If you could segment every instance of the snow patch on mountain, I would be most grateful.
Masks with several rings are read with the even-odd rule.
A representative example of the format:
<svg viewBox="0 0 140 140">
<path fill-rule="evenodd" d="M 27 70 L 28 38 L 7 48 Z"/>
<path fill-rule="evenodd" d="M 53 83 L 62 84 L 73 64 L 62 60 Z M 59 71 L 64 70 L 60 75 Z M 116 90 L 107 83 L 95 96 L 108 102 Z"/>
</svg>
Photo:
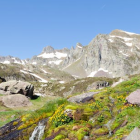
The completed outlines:
<svg viewBox="0 0 140 140">
<path fill-rule="evenodd" d="M 2 62 L 4 64 L 10 64 L 10 61 L 4 60 L 6 61 Z"/>
<path fill-rule="evenodd" d="M 36 57 L 48 58 L 54 58 L 55 57 L 54 53 L 44 53 L 42 54 Z"/>
<path fill-rule="evenodd" d="M 140 49 L 136 44 L 135 47 L 139 50 Z"/>
<path fill-rule="evenodd" d="M 36 62 L 34 62 L 31 64 L 35 65 L 38 63 Z"/>
<path fill-rule="evenodd" d="M 46 53 L 46 52 L 42 54 L 37 56 L 37 57 L 48 58 L 55 58 L 55 57 L 59 59 L 66 57 L 68 56 L 66 55 L 68 54 L 59 52 L 51 53 Z"/>
<path fill-rule="evenodd" d="M 121 42 L 130 47 L 132 46 L 132 43 L 125 42 L 121 41 Z"/>
<path fill-rule="evenodd" d="M 111 43 L 114 42 L 112 39 L 108 39 Z"/>
<path fill-rule="evenodd" d="M 127 57 L 129 56 L 129 55 L 123 52 L 124 51 L 119 51 L 120 53 Z"/>
<path fill-rule="evenodd" d="M 94 77 L 94 76 L 97 72 L 98 71 L 94 71 L 90 73 L 87 77 Z"/>
<path fill-rule="evenodd" d="M 21 61 L 24 66 L 25 64 L 25 63 L 22 59 Z"/>
<path fill-rule="evenodd" d="M 14 61 L 14 63 L 21 64 L 23 63 L 21 62 L 16 60 L 16 58 L 12 58 Z"/>
<path fill-rule="evenodd" d="M 75 78 L 80 78 L 80 77 L 76 75 L 71 75 Z"/>
<path fill-rule="evenodd" d="M 29 74 L 29 73 L 23 70 L 21 70 L 19 71 L 25 74 Z"/>
<path fill-rule="evenodd" d="M 48 81 L 35 74 L 34 73 L 30 73 L 30 74 L 39 79 L 40 79 L 39 82 L 47 83 Z"/>
<path fill-rule="evenodd" d="M 56 52 L 55 55 L 58 59 L 65 57 L 67 57 L 67 54 L 65 53 Z"/>
<path fill-rule="evenodd" d="M 112 87 L 114 87 L 118 85 L 119 84 L 125 80 L 121 78 L 121 79 L 118 80 L 120 81 L 113 83 Z"/>
<path fill-rule="evenodd" d="M 39 82 L 45 83 L 49 82 L 48 81 L 42 78 L 36 74 L 32 73 L 33 72 L 28 72 L 24 70 L 21 70 L 19 71 L 25 74 L 29 74 L 32 75 L 37 78 L 40 79 Z"/>
<path fill-rule="evenodd" d="M 47 73 L 51 74 L 50 73 L 43 69 L 41 69 L 43 72 L 47 74 Z"/>
<path fill-rule="evenodd" d="M 59 81 L 59 83 L 63 84 L 64 83 L 66 82 L 64 81 Z"/>
<path fill-rule="evenodd" d="M 61 60 L 57 60 L 55 61 L 49 61 L 49 64 L 53 64 L 58 65 L 63 61 Z"/>
<path fill-rule="evenodd" d="M 112 72 L 110 72 L 107 70 L 103 68 L 100 68 L 96 71 L 94 71 L 90 73 L 87 77 L 94 77 L 98 72 L 102 71 L 109 74 L 112 74 Z"/>
<path fill-rule="evenodd" d="M 81 49 L 84 48 L 78 45 L 77 47 Z"/>
<path fill-rule="evenodd" d="M 132 45 L 132 43 L 125 43 L 126 45 L 131 47 Z"/>
<path fill-rule="evenodd" d="M 134 38 L 130 38 L 119 36 L 110 35 L 111 38 L 119 38 L 124 40 L 125 41 L 132 41 L 133 39 Z"/>
<path fill-rule="evenodd" d="M 130 35 L 140 35 L 135 33 L 124 31 L 123 31 L 122 30 L 120 31 Z"/>
<path fill-rule="evenodd" d="M 27 69 L 24 68 L 24 70 L 28 72 L 33 72 L 31 70 Z"/>
</svg>

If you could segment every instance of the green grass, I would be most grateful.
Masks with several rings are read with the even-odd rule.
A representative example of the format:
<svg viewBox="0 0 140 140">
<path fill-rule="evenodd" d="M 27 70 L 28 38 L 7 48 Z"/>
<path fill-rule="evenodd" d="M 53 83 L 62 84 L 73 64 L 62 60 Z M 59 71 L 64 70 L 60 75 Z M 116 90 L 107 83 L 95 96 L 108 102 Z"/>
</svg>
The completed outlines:
<svg viewBox="0 0 140 140">
<path fill-rule="evenodd" d="M 22 115 L 25 113 L 23 112 L 19 110 L 20 111 L 16 110 L 18 111 L 9 110 L 8 112 L 8 110 L 6 111 L 0 112 L 0 127 L 9 122 L 18 118 Z"/>
<path fill-rule="evenodd" d="M 49 97 L 40 97 L 34 100 L 31 100 L 31 101 L 33 105 L 28 107 L 18 107 L 11 109 L 6 107 L 1 104 L 0 105 L 0 126 L 1 126 L 21 116 L 26 114 L 30 114 L 30 113 L 35 117 L 36 117 L 36 114 L 38 114 L 37 116 L 40 116 L 41 114 L 41 112 L 47 112 L 48 110 L 52 110 L 55 104 L 56 101 L 57 103 L 56 97 L 51 97 L 47 96 Z M 59 104 L 64 101 L 58 101 L 58 105 Z M 34 112 L 33 110 L 38 110 L 37 113 L 35 113 Z M 54 102 L 50 102 L 49 101 L 51 101 L 54 100 Z M 44 106 L 45 109 L 43 109 L 43 106 Z M 42 108 L 41 110 L 38 109 Z M 48 101 L 49 102 L 49 103 L 48 105 Z"/>
<path fill-rule="evenodd" d="M 140 126 L 140 108 L 135 105 L 131 105 L 127 103 L 126 98 L 130 93 L 134 91 L 140 87 L 140 76 L 139 75 L 135 76 L 130 78 L 132 79 L 125 81 L 113 88 L 109 87 L 102 90 L 98 94 L 94 95 L 94 100 L 87 103 L 76 104 L 74 103 L 70 103 L 65 99 L 61 98 L 53 99 L 55 98 L 49 99 L 40 97 L 36 100 L 32 100 L 33 106 L 36 106 L 37 111 L 30 111 L 34 108 L 29 109 L 29 111 L 23 112 L 29 115 L 22 115 L 23 122 L 23 126 L 26 127 L 32 123 L 37 122 L 44 118 L 49 117 L 53 121 L 48 122 L 47 128 L 43 138 L 51 136 L 53 132 L 57 132 L 63 127 L 65 130 L 59 133 L 59 135 L 54 139 L 60 139 L 69 136 L 74 139 L 82 140 L 85 135 L 88 135 L 98 140 L 104 139 L 108 139 L 112 140 L 116 138 L 116 139 L 120 139 L 124 136 L 129 134 L 134 128 Z M 0 116 L 3 116 L 3 120 L 3 124 L 11 120 L 4 120 L 4 119 L 16 114 L 15 118 L 23 113 L 19 111 L 7 110 L 7 112 L 1 112 Z M 71 109 L 72 111 L 74 120 L 68 122 L 66 116 L 64 116 L 64 110 Z M 112 131 L 115 130 L 114 134 L 110 137 L 101 134 L 106 133 L 109 131 L 105 126 L 111 119 L 113 123 L 110 123 L 110 127 Z M 120 127 L 124 121 L 128 122 L 122 127 Z M 76 130 L 73 130 L 74 125 L 75 126 L 80 127 Z M 56 126 L 51 122 L 55 122 Z M 37 106 L 40 106 L 39 109 Z"/>
<path fill-rule="evenodd" d="M 59 106 L 62 104 L 66 103 L 67 102 L 66 99 L 59 98 L 55 99 L 51 101 L 48 101 L 43 105 L 44 106 L 39 109 L 34 111 L 28 111 L 28 114 L 30 114 L 28 118 L 27 116 L 27 120 L 32 119 L 33 120 L 40 117 L 44 114 L 45 118 L 46 116 L 49 117 L 53 114 L 58 107 Z"/>
</svg>

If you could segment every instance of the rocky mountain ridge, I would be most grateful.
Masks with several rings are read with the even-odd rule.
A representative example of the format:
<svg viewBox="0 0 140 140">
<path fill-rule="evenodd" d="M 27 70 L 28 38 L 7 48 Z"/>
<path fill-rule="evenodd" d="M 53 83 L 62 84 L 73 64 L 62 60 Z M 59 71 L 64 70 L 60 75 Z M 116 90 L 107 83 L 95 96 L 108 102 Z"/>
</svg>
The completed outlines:
<svg viewBox="0 0 140 140">
<path fill-rule="evenodd" d="M 16 57 L 10 56 L 0 56 L 0 63 L 5 64 L 9 64 L 14 63 L 24 65 L 28 63 L 28 61 L 26 60 L 22 60 Z"/>
<path fill-rule="evenodd" d="M 118 77 L 120 76 L 136 74 L 140 72 L 139 64 L 140 54 L 140 35 L 135 34 L 119 30 L 115 30 L 110 33 L 110 34 L 106 35 L 100 34 L 95 37 L 88 45 L 83 47 L 79 53 L 79 58 L 76 54 L 75 56 L 77 56 L 74 62 L 72 62 L 74 53 L 68 56 L 65 60 L 63 64 L 66 66 L 63 70 L 80 77 L 87 77 L 85 76 L 92 77 L 104 76 L 107 77 Z"/>
<path fill-rule="evenodd" d="M 82 44 L 78 43 L 77 43 L 75 48 L 73 47 L 72 46 L 70 50 L 66 48 L 59 50 L 55 50 L 52 46 L 48 46 L 43 49 L 42 53 L 37 56 L 34 56 L 30 59 L 25 60 L 21 60 L 17 58 L 9 56 L 7 57 L 0 57 L 0 63 L 6 64 L 15 63 L 23 65 L 32 65 L 37 66 L 39 65 L 48 66 L 67 72 L 72 75 L 72 76 L 81 78 L 88 77 L 119 77 L 127 75 L 131 75 L 135 74 L 140 73 L 139 61 L 140 59 L 140 35 L 134 33 L 130 33 L 125 31 L 119 30 L 114 30 L 109 34 L 99 34 L 86 46 L 82 46 Z"/>
</svg>

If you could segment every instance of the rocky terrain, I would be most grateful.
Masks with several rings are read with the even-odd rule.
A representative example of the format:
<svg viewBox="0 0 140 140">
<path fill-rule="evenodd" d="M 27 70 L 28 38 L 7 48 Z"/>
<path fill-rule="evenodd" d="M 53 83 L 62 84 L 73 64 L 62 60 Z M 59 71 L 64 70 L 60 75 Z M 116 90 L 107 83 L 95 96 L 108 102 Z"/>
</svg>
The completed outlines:
<svg viewBox="0 0 140 140">
<path fill-rule="evenodd" d="M 72 76 L 81 78 L 88 77 L 113 77 L 121 77 L 121 76 L 137 74 L 140 72 L 139 64 L 140 56 L 140 35 L 120 30 L 114 30 L 109 34 L 98 34 L 88 45 L 84 46 L 81 45 L 83 44 L 77 43 L 75 48 L 73 47 L 72 46 L 70 50 L 66 48 L 59 50 L 55 50 L 52 46 L 48 46 L 43 49 L 42 53 L 36 56 L 33 56 L 31 59 L 21 60 L 17 58 L 11 56 L 5 57 L 0 57 L 0 63 L 7 64 L 7 65 L 12 63 L 21 64 L 23 67 L 28 64 L 28 65 L 32 65 L 35 67 L 39 66 L 37 65 L 45 66 L 49 66 L 56 69 L 56 68 L 63 71 L 70 73 Z"/>
<path fill-rule="evenodd" d="M 129 80 L 119 83 L 114 87 L 110 87 L 113 83 L 103 79 L 103 82 L 95 82 L 97 79 L 89 86 L 91 90 L 86 90 L 86 92 L 82 92 L 77 94 L 71 93 L 71 96 L 67 96 L 67 98 L 55 96 L 54 100 L 42 100 L 46 97 L 40 97 L 34 102 L 31 99 L 32 105 L 29 106 L 34 106 L 34 110 L 27 109 L 27 106 L 25 106 L 26 110 L 23 110 L 23 108 L 20 108 L 21 112 L 15 108 L 10 109 L 3 104 L 1 104 L 1 108 L 2 106 L 4 111 L 0 112 L 0 119 L 9 123 L 4 125 L 0 123 L 2 127 L 0 129 L 0 140 L 16 140 L 20 139 L 27 140 L 53 140 L 51 139 L 58 140 L 113 140 L 117 139 L 118 140 L 140 140 L 140 123 L 139 119 L 140 115 L 140 107 L 139 109 L 140 102 L 139 98 L 140 90 L 139 91 L 140 83 L 140 75 L 130 76 Z M 38 104 L 38 99 L 41 98 L 40 102 L 44 102 L 43 106 L 42 106 L 36 110 L 34 104 Z M 82 86 L 83 79 L 77 82 Z M 6 120 L 7 117 L 12 119 Z M 91 79 L 89 78 L 85 83 Z M 14 95 L 7 95 L 12 97 Z M 3 95 L 2 97 L 7 97 Z M 116 80 L 113 82 L 116 83 Z"/>
<path fill-rule="evenodd" d="M 44 66 L 36 65 L 38 66 L 28 64 L 24 65 L 12 63 L 10 64 L 4 64 L 0 63 L 0 76 L 6 80 L 6 81 L 13 80 L 30 81 L 30 82 L 34 81 L 43 83 L 52 82 L 64 83 L 75 79 L 74 77 L 67 73 L 58 69 L 52 68 L 48 66 Z"/>
<path fill-rule="evenodd" d="M 45 47 L 40 55 L 34 56 L 30 59 L 22 60 L 18 58 L 10 56 L 4 57 L 0 55 L 0 140 L 63 140 L 140 140 L 140 89 L 140 66 L 139 62 L 140 58 L 140 35 L 119 30 L 115 30 L 106 35 L 101 34 L 97 35 L 87 46 L 77 43 L 75 48 L 72 46 L 70 50 L 66 48 L 60 50 L 56 50 L 50 46 Z"/>
<path fill-rule="evenodd" d="M 63 64 L 64 68 L 64 70 L 72 74 L 76 75 L 80 77 L 87 77 L 85 76 L 92 77 L 102 76 L 109 77 L 117 77 L 121 76 L 134 74 L 139 73 L 140 70 L 138 65 L 140 56 L 140 50 L 139 52 L 140 44 L 140 35 L 135 34 L 119 30 L 115 30 L 110 33 L 110 34 L 106 35 L 100 34 L 95 37 L 87 46 L 81 47 L 83 46 L 77 44 L 76 48 L 75 50 L 71 49 L 71 54 L 66 58 Z M 77 55 L 77 53 L 79 54 L 81 55 Z"/>
</svg>

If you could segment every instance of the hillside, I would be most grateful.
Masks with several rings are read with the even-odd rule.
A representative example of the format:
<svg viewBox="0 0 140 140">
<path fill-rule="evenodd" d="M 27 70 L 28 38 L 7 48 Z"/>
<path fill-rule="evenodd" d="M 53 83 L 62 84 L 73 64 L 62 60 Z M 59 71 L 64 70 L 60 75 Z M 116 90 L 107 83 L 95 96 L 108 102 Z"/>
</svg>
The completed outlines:
<svg viewBox="0 0 140 140">
<path fill-rule="evenodd" d="M 52 139 L 57 140 L 82 140 L 86 138 L 90 140 L 103 140 L 108 139 L 113 140 L 115 139 L 120 140 L 125 137 L 128 136 L 135 127 L 139 127 L 140 125 L 139 116 L 140 118 L 140 111 L 139 104 L 135 103 L 134 105 L 130 103 L 125 99 L 134 91 L 140 88 L 140 79 L 138 75 L 132 77 L 127 81 L 125 81 L 118 85 L 114 87 L 109 87 L 97 90 L 91 90 L 88 92 L 96 92 L 91 99 L 81 102 L 77 103 L 71 102 L 70 98 L 76 97 L 78 95 L 74 95 L 69 97 L 69 101 L 63 98 L 59 98 L 52 101 L 48 101 L 43 107 L 34 111 L 25 112 L 21 117 L 18 112 L 16 116 L 20 118 L 0 128 L 0 137 L 2 140 L 6 140 L 10 137 L 11 138 L 18 139 L 22 137 L 22 139 L 26 140 L 32 137 L 33 138 L 36 134 L 36 137 L 41 137 L 46 140 Z M 1 112 L 1 116 L 5 112 Z M 38 134 L 37 134 L 35 130 L 38 130 Z M 78 96 L 84 93 L 79 93 Z M 12 131 L 9 129 L 13 127 Z M 38 125 L 38 128 L 34 128 Z"/>
<path fill-rule="evenodd" d="M 37 65 L 37 66 L 29 64 L 24 65 L 12 63 L 10 64 L 4 64 L 0 63 L 0 76 L 6 79 L 6 81 L 13 80 L 17 80 L 33 82 L 37 82 L 37 81 L 42 83 L 53 82 L 59 83 L 64 82 L 62 83 L 67 82 L 75 79 L 74 78 L 74 77 L 67 73 L 58 69 L 52 68 L 48 66 Z"/>
</svg>

